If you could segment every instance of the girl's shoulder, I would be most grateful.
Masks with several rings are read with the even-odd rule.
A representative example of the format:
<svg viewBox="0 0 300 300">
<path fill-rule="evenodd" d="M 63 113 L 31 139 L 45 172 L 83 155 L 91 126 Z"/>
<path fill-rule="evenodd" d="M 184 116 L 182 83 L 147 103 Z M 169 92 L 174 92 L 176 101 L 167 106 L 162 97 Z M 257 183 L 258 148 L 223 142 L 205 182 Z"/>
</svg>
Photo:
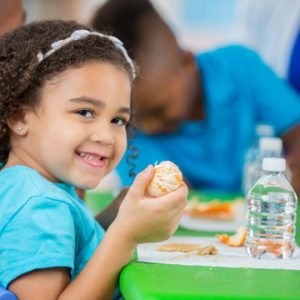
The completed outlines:
<svg viewBox="0 0 300 300">
<path fill-rule="evenodd" d="M 0 198 L 6 195 L 10 197 L 15 194 L 24 198 L 38 196 L 53 198 L 58 198 L 62 200 L 68 199 L 68 195 L 72 197 L 76 195 L 74 191 L 75 191 L 73 186 L 62 183 L 55 183 L 48 180 L 44 177 L 36 170 L 29 167 L 25 166 L 18 165 L 7 168 L 0 171 Z"/>
<path fill-rule="evenodd" d="M 10 219 L 24 207 L 30 203 L 36 206 L 40 203 L 43 205 L 51 205 L 56 203 L 56 206 L 66 206 L 73 211 L 75 206 L 79 205 L 78 200 L 73 186 L 61 183 L 54 183 L 49 181 L 40 174 L 40 173 L 33 169 L 25 166 L 13 166 L 0 171 L 0 228 L 5 219 Z"/>
</svg>

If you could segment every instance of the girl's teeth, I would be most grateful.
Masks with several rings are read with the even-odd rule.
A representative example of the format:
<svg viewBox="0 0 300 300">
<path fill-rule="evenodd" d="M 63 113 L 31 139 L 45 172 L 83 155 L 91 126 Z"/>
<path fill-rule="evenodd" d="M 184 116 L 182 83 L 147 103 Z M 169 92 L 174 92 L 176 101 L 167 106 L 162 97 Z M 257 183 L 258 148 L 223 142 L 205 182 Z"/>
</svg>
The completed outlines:
<svg viewBox="0 0 300 300">
<path fill-rule="evenodd" d="M 93 161 L 97 161 L 101 160 L 101 158 L 91 155 L 83 153 L 80 153 L 80 157 L 81 157 L 88 160 Z"/>
</svg>

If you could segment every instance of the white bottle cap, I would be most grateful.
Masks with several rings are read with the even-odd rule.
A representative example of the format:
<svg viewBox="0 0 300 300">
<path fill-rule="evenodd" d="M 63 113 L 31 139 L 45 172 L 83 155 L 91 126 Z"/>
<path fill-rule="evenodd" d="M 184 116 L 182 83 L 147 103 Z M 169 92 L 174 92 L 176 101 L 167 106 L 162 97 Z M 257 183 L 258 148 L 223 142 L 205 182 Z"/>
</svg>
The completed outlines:
<svg viewBox="0 0 300 300">
<path fill-rule="evenodd" d="M 263 158 L 262 168 L 265 172 L 266 171 L 282 172 L 286 170 L 286 163 L 285 159 L 281 158 Z"/>
<path fill-rule="evenodd" d="M 272 136 L 274 135 L 274 131 L 272 126 L 267 124 L 259 124 L 257 125 L 256 126 L 256 132 L 258 136 Z"/>
<path fill-rule="evenodd" d="M 281 154 L 283 146 L 282 140 L 280 138 L 270 137 L 263 137 L 259 139 L 259 148 L 261 152 L 270 151 L 272 151 L 277 152 Z"/>
</svg>

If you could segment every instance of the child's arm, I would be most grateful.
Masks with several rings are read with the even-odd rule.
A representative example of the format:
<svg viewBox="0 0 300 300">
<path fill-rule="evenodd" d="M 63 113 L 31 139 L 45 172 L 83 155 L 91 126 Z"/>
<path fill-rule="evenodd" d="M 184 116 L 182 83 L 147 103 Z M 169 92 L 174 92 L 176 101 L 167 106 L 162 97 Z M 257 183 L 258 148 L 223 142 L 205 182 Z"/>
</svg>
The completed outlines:
<svg viewBox="0 0 300 300">
<path fill-rule="evenodd" d="M 296 192 L 299 197 L 300 193 L 300 154 L 299 156 L 300 150 L 300 124 L 298 124 L 298 125 L 291 129 L 286 133 L 283 136 L 283 140 L 286 148 L 287 154 L 287 161 L 290 168 L 292 172 L 292 185 Z"/>
<path fill-rule="evenodd" d="M 161 197 L 153 199 L 144 197 L 144 192 L 147 185 L 153 174 L 153 166 L 138 175 L 132 187 L 125 198 L 120 207 L 119 213 L 116 219 L 109 228 L 103 240 L 88 263 L 79 275 L 70 284 L 67 269 L 62 268 L 37 271 L 28 273 L 14 280 L 9 287 L 18 296 L 20 300 L 27 299 L 33 300 L 36 299 L 50 300 L 55 299 L 61 300 L 72 299 L 72 300 L 81 299 L 98 300 L 103 299 L 107 300 L 112 298 L 120 271 L 130 260 L 133 254 L 135 247 L 139 243 L 164 240 L 170 236 L 177 228 L 181 215 L 186 204 L 187 190 L 185 185 L 181 186 L 178 190 Z"/>
<path fill-rule="evenodd" d="M 106 231 L 108 227 L 109 227 L 116 217 L 120 206 L 126 195 L 128 191 L 128 188 L 125 188 L 121 190 L 121 191 L 111 204 L 100 213 L 96 216 L 96 220 Z"/>
</svg>

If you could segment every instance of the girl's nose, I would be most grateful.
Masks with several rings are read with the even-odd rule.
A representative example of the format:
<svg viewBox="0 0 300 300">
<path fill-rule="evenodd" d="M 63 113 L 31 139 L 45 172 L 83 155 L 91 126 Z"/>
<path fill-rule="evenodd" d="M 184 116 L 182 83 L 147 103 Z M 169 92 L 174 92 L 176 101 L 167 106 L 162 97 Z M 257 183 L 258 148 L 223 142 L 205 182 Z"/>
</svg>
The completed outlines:
<svg viewBox="0 0 300 300">
<path fill-rule="evenodd" d="M 105 145 L 113 145 L 114 141 L 113 134 L 111 130 L 112 129 L 106 128 L 102 128 L 104 129 L 98 129 L 94 132 L 92 133 L 90 138 L 93 142 L 97 142 L 102 144 Z"/>
</svg>

